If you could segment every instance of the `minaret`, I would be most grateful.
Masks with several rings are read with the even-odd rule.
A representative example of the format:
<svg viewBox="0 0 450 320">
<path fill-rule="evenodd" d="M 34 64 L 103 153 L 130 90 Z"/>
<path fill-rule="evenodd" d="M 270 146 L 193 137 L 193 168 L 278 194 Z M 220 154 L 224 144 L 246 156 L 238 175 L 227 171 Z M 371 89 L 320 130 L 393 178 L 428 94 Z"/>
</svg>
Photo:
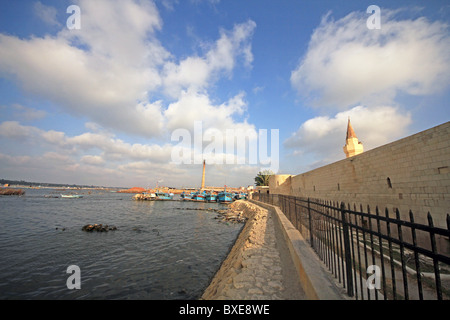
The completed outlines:
<svg viewBox="0 0 450 320">
<path fill-rule="evenodd" d="M 363 152 L 363 146 L 362 142 L 359 141 L 351 125 L 350 120 L 350 116 L 348 119 L 348 124 L 346 138 L 346 144 L 343 148 L 347 158 L 357 155 Z"/>
<path fill-rule="evenodd" d="M 202 177 L 201 190 L 203 190 L 205 185 L 205 159 L 203 162 L 203 170 Z"/>
</svg>

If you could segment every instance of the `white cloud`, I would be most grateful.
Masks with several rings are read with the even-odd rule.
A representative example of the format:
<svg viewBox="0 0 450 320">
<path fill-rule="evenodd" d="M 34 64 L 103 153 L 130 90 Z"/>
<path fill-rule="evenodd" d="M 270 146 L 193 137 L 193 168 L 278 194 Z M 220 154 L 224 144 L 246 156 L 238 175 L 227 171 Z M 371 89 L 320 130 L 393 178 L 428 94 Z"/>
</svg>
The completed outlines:
<svg viewBox="0 0 450 320">
<path fill-rule="evenodd" d="M 177 3 L 178 5 L 178 0 L 159 0 L 162 4 L 167 10 L 172 11 L 174 10 L 174 7 Z"/>
<path fill-rule="evenodd" d="M 42 119 L 48 114 L 45 111 L 27 107 L 24 106 L 19 104 L 14 104 L 13 103 L 12 108 L 15 112 L 14 113 L 15 118 L 21 119 L 26 121 L 30 121 Z"/>
<path fill-rule="evenodd" d="M 168 176 L 182 169 L 167 164 L 170 162 L 172 145 L 168 144 L 163 145 L 131 143 L 126 142 L 105 131 L 91 132 L 86 132 L 79 135 L 69 136 L 62 132 L 51 130 L 46 131 L 32 126 L 23 125 L 15 121 L 5 121 L 0 124 L 0 138 L 4 146 L 8 143 L 26 145 L 39 146 L 38 153 L 31 155 L 19 155 L 0 153 L 0 171 L 18 178 L 33 179 L 40 181 L 69 183 L 108 185 L 126 185 L 131 186 L 135 183 L 148 183 L 148 179 L 167 171 Z M 176 179 L 172 177 L 174 184 Z"/>
<path fill-rule="evenodd" d="M 101 165 L 105 164 L 105 160 L 100 156 L 96 155 L 86 155 L 81 158 L 81 162 L 83 162 L 87 164 L 96 165 Z"/>
<path fill-rule="evenodd" d="M 62 132 L 51 130 L 47 131 L 31 126 L 25 126 L 16 121 L 6 121 L 0 124 L 0 137 L 11 140 L 30 141 L 40 146 L 43 150 L 48 149 L 59 154 L 65 154 L 69 152 L 75 157 L 77 154 L 83 156 L 83 154 L 94 151 L 102 153 L 103 157 L 111 161 L 116 161 L 145 160 L 151 162 L 159 163 L 170 162 L 172 144 L 166 144 L 162 146 L 155 144 L 149 145 L 128 143 L 107 132 L 96 132 L 98 133 L 87 132 L 71 137 Z M 98 165 L 99 158 L 89 155 L 83 161 L 96 160 Z"/>
<path fill-rule="evenodd" d="M 253 59 L 250 41 L 256 25 L 252 20 L 236 25 L 230 30 L 221 29 L 218 38 L 210 43 L 201 43 L 203 54 L 190 56 L 179 59 L 166 50 L 157 38 L 157 33 L 164 25 L 153 0 L 74 0 L 73 3 L 80 6 L 82 13 L 81 30 L 69 30 L 62 25 L 59 34 L 40 37 L 21 38 L 0 33 L 0 72 L 19 84 L 24 92 L 69 114 L 86 120 L 84 133 L 72 135 L 63 132 L 24 125 L 24 121 L 40 120 L 47 113 L 26 107 L 16 108 L 20 121 L 5 121 L 0 123 L 0 135 L 2 146 L 10 146 L 11 155 L 1 154 L 2 169 L 22 177 L 26 172 L 32 178 L 32 168 L 40 168 L 40 180 L 48 180 L 52 171 L 61 173 L 60 180 L 76 172 L 76 179 L 105 176 L 132 181 L 142 175 L 148 177 L 154 176 L 156 172 L 174 171 L 174 167 L 164 165 L 170 162 L 173 144 L 160 142 L 172 129 L 185 128 L 191 130 L 195 121 L 203 120 L 204 132 L 211 129 L 239 129 L 255 131 L 254 126 L 246 121 L 247 103 L 243 92 L 221 101 L 211 99 L 207 90 L 221 77 L 231 78 L 237 64 L 250 69 Z M 36 12 L 47 23 L 56 25 L 52 8 L 38 2 Z M 153 139 L 160 143 L 131 143 L 117 137 L 118 132 Z M 195 166 L 179 169 L 186 177 L 195 171 Z M 17 164 L 29 166 L 22 172 L 13 166 L 17 159 Z M 162 1 L 170 8 L 175 2 Z M 19 145 L 32 147 L 19 150 Z"/>
<path fill-rule="evenodd" d="M 49 25 L 53 25 L 60 26 L 60 24 L 57 19 L 57 12 L 56 8 L 42 4 L 40 1 L 35 2 L 35 3 L 33 8 L 36 15 L 43 21 L 47 24 Z"/>
<path fill-rule="evenodd" d="M 235 25 L 232 31 L 221 30 L 219 39 L 209 48 L 204 57 L 194 56 L 185 58 L 177 64 L 174 62 L 169 62 L 164 65 L 163 81 L 166 93 L 170 96 L 176 98 L 186 90 L 202 91 L 210 86 L 217 76 L 223 73 L 228 74 L 232 71 L 236 64 L 236 60 L 239 56 L 243 56 L 243 61 L 245 66 L 249 67 L 253 61 L 250 40 L 256 25 L 254 21 L 250 20 L 244 23 Z"/>
<path fill-rule="evenodd" d="M 41 134 L 42 130 L 34 127 L 28 126 L 24 126 L 20 125 L 18 121 L 5 121 L 0 124 L 0 136 L 5 138 L 12 139 L 25 140 Z"/>
<path fill-rule="evenodd" d="M 15 121 L 5 121 L 0 124 L 0 138 L 3 144 L 7 143 L 39 146 L 37 154 L 29 155 L 0 154 L 0 172 L 6 172 L 19 178 L 34 179 L 41 181 L 46 181 L 97 184 L 104 184 L 108 182 L 112 185 L 118 185 L 117 181 L 123 181 L 124 185 L 136 184 L 145 186 L 158 177 L 163 177 L 167 184 L 174 186 L 189 182 L 192 186 L 196 186 L 192 179 L 201 174 L 201 165 L 188 164 L 176 165 L 171 163 L 174 145 L 143 144 L 126 142 L 105 131 L 87 132 L 77 135 L 69 136 L 63 132 L 51 130 L 46 131 L 32 126 L 23 125 Z M 221 185 L 225 183 L 236 185 L 260 169 L 257 165 L 251 165 L 245 155 L 236 154 L 234 148 L 230 153 L 225 143 L 227 136 L 218 142 L 223 144 L 223 150 L 215 150 L 214 154 L 207 153 L 203 155 L 208 165 L 208 180 L 211 185 Z M 187 151 L 193 161 L 194 144 Z M 204 149 L 209 144 L 206 140 L 203 145 Z M 87 126 L 93 126 L 90 122 Z M 203 134 L 208 132 L 204 129 Z"/>
<path fill-rule="evenodd" d="M 127 175 L 115 168 L 111 168 L 100 165 L 92 165 L 55 152 L 48 152 L 44 154 L 36 156 L 13 156 L 0 153 L 0 167 L 3 173 L 16 179 L 23 179 L 29 181 L 35 181 L 59 183 L 78 184 L 89 184 L 111 186 L 124 186 L 131 185 L 131 181 L 137 177 L 132 177 L 127 181 Z"/>
<path fill-rule="evenodd" d="M 245 122 L 236 122 L 232 117 L 242 115 L 246 109 L 247 104 L 244 100 L 244 94 L 241 93 L 231 98 L 226 102 L 219 105 L 214 105 L 207 94 L 199 93 L 195 91 L 183 91 L 179 100 L 169 105 L 164 114 L 167 120 L 167 126 L 168 130 L 172 131 L 179 128 L 185 128 L 193 132 L 194 121 L 202 121 L 204 129 L 213 128 L 221 130 L 240 128 L 245 129 L 251 129 L 255 127 Z"/>
<path fill-rule="evenodd" d="M 221 30 L 219 39 L 213 43 L 203 57 L 195 56 L 188 57 L 177 63 L 172 56 L 160 43 L 155 34 L 163 25 L 155 4 L 151 1 L 100 0 L 94 1 L 80 0 L 76 2 L 82 9 L 82 22 L 80 30 L 70 30 L 63 28 L 56 36 L 34 37 L 24 39 L 0 33 L 0 70 L 8 74 L 29 93 L 50 101 L 70 114 L 79 117 L 85 117 L 105 128 L 146 137 L 161 137 L 165 131 L 164 100 L 152 101 L 152 95 L 161 96 L 161 90 L 175 99 L 182 97 L 185 91 L 198 92 L 207 96 L 206 89 L 221 75 L 230 75 L 238 58 L 242 57 L 243 64 L 248 67 L 253 60 L 250 41 L 255 25 L 251 20 L 244 23 L 235 25 L 231 31 Z M 223 114 L 223 108 L 218 107 L 216 111 Z"/>
<path fill-rule="evenodd" d="M 445 22 L 431 22 L 423 17 L 412 20 L 397 20 L 394 11 L 382 9 L 382 24 L 380 30 L 370 30 L 365 26 L 368 15 L 354 12 L 336 21 L 332 20 L 329 15 L 325 16 L 320 25 L 313 33 L 307 52 L 296 69 L 291 73 L 291 82 L 294 88 L 303 94 L 314 97 L 313 104 L 323 107 L 337 107 L 344 109 L 355 104 L 372 105 L 390 104 L 397 94 L 424 95 L 434 93 L 448 86 L 450 78 L 450 40 L 448 26 Z"/>
<path fill-rule="evenodd" d="M 161 29 L 162 21 L 155 5 L 152 1 L 144 0 L 135 1 L 121 0 L 99 0 L 95 1 L 79 0 L 78 4 L 82 10 L 82 22 L 81 29 L 76 31 L 63 28 L 59 34 L 60 37 L 70 40 L 73 44 L 81 44 L 87 46 L 90 53 L 94 56 L 111 58 L 117 63 L 128 66 L 144 66 L 161 64 L 168 55 L 154 35 L 155 31 Z"/>
<path fill-rule="evenodd" d="M 155 136 L 161 133 L 162 127 L 161 102 L 149 102 L 148 93 L 162 84 L 158 69 L 169 55 L 154 36 L 154 31 L 161 28 L 162 22 L 152 1 L 125 1 L 121 0 L 111 1 L 92 1 L 80 0 L 78 3 L 83 10 L 81 30 L 70 30 L 63 28 L 57 36 L 33 37 L 29 39 L 22 39 L 12 36 L 0 34 L 0 70 L 12 76 L 27 92 L 51 101 L 68 113 L 78 116 L 85 116 L 101 125 L 125 132 L 147 136 Z"/>
<path fill-rule="evenodd" d="M 285 147 L 295 150 L 297 154 L 309 154 L 314 156 L 314 159 L 320 159 L 324 162 L 331 162 L 346 158 L 342 148 L 345 144 L 346 133 L 348 118 L 350 117 L 352 125 L 358 138 L 363 144 L 365 151 L 396 140 L 400 138 L 406 133 L 406 129 L 411 123 L 411 114 L 400 109 L 388 106 L 384 107 L 376 107 L 370 108 L 361 106 L 357 106 L 347 111 L 337 113 L 334 117 L 324 116 L 319 116 L 308 120 L 302 124 L 298 130 L 284 142 Z"/>
<path fill-rule="evenodd" d="M 307 51 L 296 68 L 291 72 L 291 84 L 305 99 L 312 106 L 320 108 L 321 115 L 305 121 L 296 132 L 284 141 L 284 146 L 292 151 L 292 159 L 302 159 L 304 165 L 313 164 L 302 168 L 306 170 L 344 158 L 345 135 L 349 116 L 359 140 L 363 142 L 365 151 L 396 140 L 408 134 L 408 126 L 413 122 L 413 107 L 401 104 L 399 96 L 429 95 L 441 91 L 450 84 L 450 39 L 447 23 L 437 21 L 432 23 L 423 17 L 412 19 L 397 19 L 398 13 L 413 12 L 405 9 L 394 11 L 381 8 L 382 21 L 380 30 L 367 29 L 366 22 L 369 15 L 359 12 L 354 12 L 336 21 L 331 18 L 331 14 L 326 15 L 312 35 Z"/>
</svg>

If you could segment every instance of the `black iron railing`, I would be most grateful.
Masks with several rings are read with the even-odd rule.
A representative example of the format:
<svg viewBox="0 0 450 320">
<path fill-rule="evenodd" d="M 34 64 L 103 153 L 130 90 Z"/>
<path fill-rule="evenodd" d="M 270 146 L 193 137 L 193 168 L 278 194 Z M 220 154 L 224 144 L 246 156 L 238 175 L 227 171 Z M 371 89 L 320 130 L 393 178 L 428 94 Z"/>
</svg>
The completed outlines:
<svg viewBox="0 0 450 320">
<path fill-rule="evenodd" d="M 373 213 L 368 205 L 365 211 L 362 206 L 352 208 L 343 203 L 290 196 L 253 193 L 252 199 L 279 206 L 290 222 L 296 227 L 336 278 L 346 289 L 348 295 L 357 299 L 421 299 L 450 299 L 450 257 L 448 252 L 450 237 L 450 217 L 447 213 L 447 229 L 434 227 L 431 215 L 427 215 L 428 225 L 415 223 L 413 213 L 409 210 L 409 221 L 400 219 L 400 210 L 394 209 L 393 218 L 387 208 L 381 213 L 377 207 Z"/>
</svg>

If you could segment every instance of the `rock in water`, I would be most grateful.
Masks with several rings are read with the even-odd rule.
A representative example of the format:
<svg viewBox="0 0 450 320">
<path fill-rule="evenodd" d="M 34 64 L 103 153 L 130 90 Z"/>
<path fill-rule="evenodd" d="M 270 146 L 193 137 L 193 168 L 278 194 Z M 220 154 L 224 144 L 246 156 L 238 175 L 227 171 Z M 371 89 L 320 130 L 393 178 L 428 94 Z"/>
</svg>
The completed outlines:
<svg viewBox="0 0 450 320">
<path fill-rule="evenodd" d="M 100 232 L 104 232 L 117 230 L 117 227 L 113 226 L 109 226 L 107 225 L 103 226 L 102 224 L 89 224 L 82 227 L 82 231 L 90 232 L 95 231 Z"/>
</svg>

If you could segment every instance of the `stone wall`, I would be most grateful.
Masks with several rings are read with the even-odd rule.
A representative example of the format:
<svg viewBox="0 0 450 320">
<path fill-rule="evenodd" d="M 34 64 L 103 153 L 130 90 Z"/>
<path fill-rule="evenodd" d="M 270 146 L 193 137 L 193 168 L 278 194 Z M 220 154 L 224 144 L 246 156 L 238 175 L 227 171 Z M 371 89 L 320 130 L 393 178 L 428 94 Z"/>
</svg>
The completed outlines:
<svg viewBox="0 0 450 320">
<path fill-rule="evenodd" d="M 362 204 L 365 210 L 370 206 L 372 214 L 377 206 L 383 214 L 386 207 L 394 218 L 394 211 L 397 207 L 400 212 L 400 218 L 409 221 L 409 209 L 414 213 L 415 222 L 428 225 L 427 216 L 428 212 L 432 214 L 434 226 L 443 228 L 447 228 L 447 216 L 450 212 L 450 121 L 441 125 L 349 158 L 295 176 L 283 175 L 272 176 L 269 182 L 270 194 L 283 194 L 320 199 L 345 202 L 351 205 L 356 204 L 357 208 Z M 446 252 L 450 252 L 450 241 L 446 238 L 438 237 L 438 246 Z"/>
<path fill-rule="evenodd" d="M 293 176 L 285 174 L 286 175 L 273 175 L 269 177 L 269 190 L 270 194 L 291 194 L 291 180 Z"/>
<path fill-rule="evenodd" d="M 284 194 L 346 202 L 352 204 L 370 205 L 373 210 L 377 205 L 382 211 L 386 207 L 390 210 L 398 207 L 402 219 L 409 219 L 409 210 L 412 210 L 418 223 L 427 223 L 426 216 L 428 212 L 432 214 L 435 226 L 447 228 L 446 216 L 450 211 L 450 121 L 441 125 L 380 147 L 365 152 L 356 156 L 339 161 L 305 173 L 293 176 L 285 175 L 272 176 L 269 185 L 271 194 Z"/>
</svg>

